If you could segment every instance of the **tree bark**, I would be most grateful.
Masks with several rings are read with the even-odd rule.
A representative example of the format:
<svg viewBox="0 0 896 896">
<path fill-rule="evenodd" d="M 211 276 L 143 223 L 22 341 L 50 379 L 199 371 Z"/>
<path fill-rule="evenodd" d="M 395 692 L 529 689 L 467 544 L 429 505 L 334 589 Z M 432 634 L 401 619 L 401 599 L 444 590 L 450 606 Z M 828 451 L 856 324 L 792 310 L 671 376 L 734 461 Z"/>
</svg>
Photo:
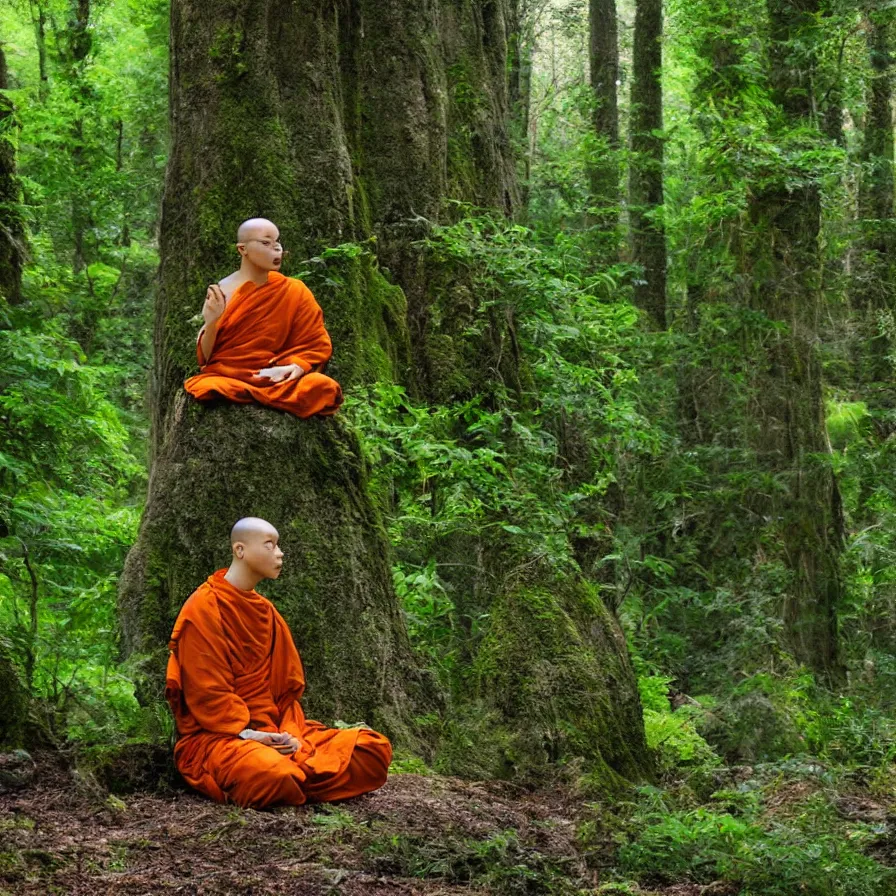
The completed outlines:
<svg viewBox="0 0 896 896">
<path fill-rule="evenodd" d="M 530 134 L 530 122 L 533 52 L 534 38 L 532 34 L 534 13 L 528 4 L 515 4 L 509 32 L 509 80 L 510 102 L 514 136 L 518 146 L 522 178 L 520 186 L 520 212 L 525 219 L 528 209 L 529 185 L 531 173 L 532 152 Z"/>
<path fill-rule="evenodd" d="M 750 207 L 754 238 L 748 260 L 753 272 L 753 300 L 770 320 L 783 325 L 768 342 L 767 369 L 758 385 L 762 419 L 758 451 L 769 467 L 786 485 L 782 497 L 772 500 L 770 510 L 780 521 L 784 549 L 793 580 L 785 595 L 784 622 L 795 657 L 826 677 L 840 674 L 836 611 L 841 593 L 839 563 L 842 524 L 839 495 L 830 465 L 822 459 L 830 452 L 825 431 L 821 368 L 816 349 L 819 315 L 822 307 L 819 238 L 822 202 L 816 182 L 808 176 L 803 184 L 795 184 L 782 173 L 758 187 L 752 195 Z M 769 50 L 771 98 L 781 112 L 781 129 L 812 126 L 814 113 L 813 74 L 815 60 L 812 30 L 818 7 L 816 1 L 768 0 L 770 33 Z"/>
<path fill-rule="evenodd" d="M 0 296 L 12 305 L 22 302 L 22 270 L 25 252 L 25 238 L 20 186 L 16 171 L 16 147 L 15 134 L 17 123 L 13 103 L 1 93 L 8 88 L 6 62 L 1 44 L 0 47 Z"/>
<path fill-rule="evenodd" d="M 867 42 L 870 77 L 866 93 L 867 104 L 861 154 L 863 171 L 859 187 L 858 213 L 861 238 L 857 244 L 860 251 L 852 284 L 852 299 L 859 316 L 859 326 L 853 352 L 856 380 L 861 383 L 880 382 L 889 379 L 891 367 L 889 359 L 890 339 L 881 330 L 879 314 L 895 307 L 893 292 L 896 276 L 893 257 L 894 239 L 894 167 L 893 96 L 893 58 L 891 46 L 891 30 L 894 17 L 893 9 L 868 12 L 863 23 Z"/>
<path fill-rule="evenodd" d="M 28 0 L 35 34 L 35 39 L 38 52 L 38 63 L 39 85 L 38 94 L 41 101 L 45 100 L 49 91 L 49 82 L 47 62 L 46 33 L 46 13 L 41 0 Z"/>
<path fill-rule="evenodd" d="M 593 127 L 596 138 L 596 157 L 592 159 L 589 172 L 592 205 L 591 224 L 600 231 L 611 231 L 610 242 L 615 243 L 615 230 L 617 226 L 620 194 L 618 156 L 619 144 L 619 123 L 617 93 L 617 83 L 619 76 L 619 61 L 616 5 L 615 0 L 590 0 L 589 13 L 590 48 L 590 82 L 593 95 Z"/>
<path fill-rule="evenodd" d="M 666 243 L 662 215 L 663 203 L 663 163 L 664 151 L 662 97 L 662 53 L 663 23 L 662 0 L 637 0 L 634 34 L 633 79 L 631 98 L 631 160 L 629 194 L 633 261 L 643 268 L 643 276 L 635 282 L 634 297 L 636 304 L 646 312 L 652 324 L 661 330 L 666 324 Z"/>
<path fill-rule="evenodd" d="M 71 211 L 73 246 L 73 270 L 77 274 L 90 263 L 92 253 L 88 244 L 93 223 L 89 197 L 85 185 L 88 161 L 85 143 L 84 120 L 92 95 L 86 79 L 86 66 L 93 49 L 90 0 L 71 0 L 68 24 L 63 36 L 64 55 L 62 60 L 66 77 L 72 85 L 77 111 L 72 123 L 72 159 L 76 175 L 71 194 Z M 88 344 L 93 335 L 90 331 L 82 341 Z"/>
</svg>

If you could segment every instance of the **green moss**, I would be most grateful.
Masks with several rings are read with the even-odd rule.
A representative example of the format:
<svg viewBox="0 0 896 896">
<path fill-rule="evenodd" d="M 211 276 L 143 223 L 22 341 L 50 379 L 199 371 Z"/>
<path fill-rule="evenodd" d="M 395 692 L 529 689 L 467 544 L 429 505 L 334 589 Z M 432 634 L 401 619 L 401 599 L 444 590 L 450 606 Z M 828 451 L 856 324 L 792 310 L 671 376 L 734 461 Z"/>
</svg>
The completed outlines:
<svg viewBox="0 0 896 896">
<path fill-rule="evenodd" d="M 371 244 L 352 243 L 330 248 L 311 260 L 312 268 L 304 279 L 326 309 L 326 322 L 334 343 L 334 356 L 327 370 L 348 388 L 353 383 L 404 381 L 410 374 L 410 350 L 407 323 L 407 303 L 403 291 L 389 281 L 378 267 Z"/>
<path fill-rule="evenodd" d="M 505 757 L 518 775 L 533 779 L 543 777 L 552 763 L 585 763 L 583 768 L 610 790 L 625 784 L 623 779 L 642 780 L 649 772 L 644 757 L 646 753 L 639 700 L 623 643 L 611 634 L 618 631 L 591 585 L 583 581 L 557 581 L 550 586 L 516 588 L 501 596 L 492 606 L 490 627 L 473 665 L 478 696 L 496 708 L 503 720 L 509 745 Z"/>
<path fill-rule="evenodd" d="M 4 641 L 0 640 L 0 748 L 10 749 L 22 746 L 24 722 L 26 718 L 28 702 L 26 693 L 17 670 L 10 657 Z"/>
<path fill-rule="evenodd" d="M 154 791 L 178 786 L 180 779 L 174 767 L 172 752 L 169 744 L 140 741 L 132 741 L 121 744 L 105 744 L 81 749 L 76 758 L 77 773 L 82 780 L 94 783 L 113 794 L 124 794 L 142 791 Z"/>
</svg>

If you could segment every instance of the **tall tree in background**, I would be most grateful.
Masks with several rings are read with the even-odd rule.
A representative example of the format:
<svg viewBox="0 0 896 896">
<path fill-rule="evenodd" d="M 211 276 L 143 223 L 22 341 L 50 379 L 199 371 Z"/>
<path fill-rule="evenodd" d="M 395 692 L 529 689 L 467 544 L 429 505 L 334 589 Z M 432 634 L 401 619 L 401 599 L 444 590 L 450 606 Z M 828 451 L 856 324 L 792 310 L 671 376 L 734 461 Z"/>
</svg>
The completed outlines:
<svg viewBox="0 0 896 896">
<path fill-rule="evenodd" d="M 662 78 L 663 0 L 637 0 L 634 31 L 633 80 L 631 91 L 631 161 L 629 187 L 632 259 L 643 268 L 643 274 L 635 284 L 634 295 L 636 304 L 646 311 L 654 327 L 664 328 L 666 323 L 666 242 L 662 213 L 664 201 L 663 179 L 664 138 L 661 132 L 663 125 Z"/>
<path fill-rule="evenodd" d="M 407 383 L 423 397 L 456 402 L 516 378 L 510 318 L 486 307 L 481 338 L 471 338 L 472 308 L 452 273 L 439 273 L 418 244 L 432 223 L 443 219 L 445 198 L 457 198 L 512 213 L 520 201 L 509 134 L 508 27 L 515 19 L 511 0 L 466 4 L 345 0 L 325 9 L 307 0 L 286 7 L 229 0 L 175 0 L 172 9 L 172 141 L 161 227 L 161 296 L 157 305 L 153 389 L 153 462 L 147 508 L 121 584 L 121 617 L 128 651 L 154 656 L 156 675 L 174 614 L 192 589 L 227 558 L 227 529 L 240 515 L 261 515 L 278 525 L 289 561 L 272 592 L 292 626 L 308 667 L 310 711 L 324 717 L 365 718 L 407 742 L 415 713 L 434 705 L 414 664 L 394 593 L 381 517 L 369 494 L 356 440 L 341 418 L 303 421 L 258 407 L 201 407 L 185 399 L 181 382 L 192 368 L 197 318 L 206 284 L 236 264 L 232 244 L 237 223 L 256 214 L 273 219 L 324 309 L 336 351 L 330 370 L 347 389 L 376 380 Z M 533 636 L 541 653 L 497 637 L 491 648 L 496 667 L 483 666 L 480 697 L 499 706 L 531 741 L 532 704 L 548 715 L 559 698 L 591 712 L 588 754 L 634 776 L 644 768 L 643 730 L 634 679 L 619 629 L 598 601 L 591 609 L 580 600 L 574 617 L 560 610 L 550 643 Z M 590 645 L 587 701 L 560 674 L 544 693 L 532 688 L 528 673 L 551 662 L 554 641 L 571 644 L 570 625 Z M 519 573 L 506 576 L 494 614 L 508 617 L 506 633 L 522 619 L 539 620 L 536 601 L 525 607 Z M 539 590 L 540 607 L 556 598 Z"/>
<path fill-rule="evenodd" d="M 618 222 L 618 208 L 620 200 L 618 155 L 619 143 L 619 120 L 617 94 L 617 84 L 619 77 L 619 60 L 616 0 L 590 0 L 589 11 L 590 82 L 593 94 L 593 126 L 597 141 L 589 172 L 591 191 L 591 203 L 594 208 L 592 223 L 598 230 L 615 232 Z"/>
<path fill-rule="evenodd" d="M 824 421 L 821 367 L 816 347 L 822 296 L 820 248 L 821 200 L 819 184 L 811 164 L 796 178 L 792 167 L 773 168 L 756 184 L 749 205 L 753 234 L 747 258 L 752 272 L 754 305 L 781 328 L 767 341 L 767 369 L 760 374 L 757 412 L 762 416 L 757 447 L 760 459 L 787 487 L 764 511 L 779 519 L 781 536 L 792 581 L 785 595 L 784 622 L 795 657 L 827 676 L 839 673 L 836 609 L 841 595 L 839 564 L 842 525 L 839 496 L 830 464 L 824 461 L 829 452 Z M 777 142 L 812 158 L 818 147 L 813 87 L 820 35 L 816 25 L 818 3 L 768 0 L 770 97 L 778 112 L 771 128 Z"/>
<path fill-rule="evenodd" d="M 857 377 L 860 382 L 889 379 L 891 364 L 887 357 L 890 343 L 883 324 L 883 314 L 894 309 L 893 290 L 896 283 L 896 270 L 892 256 L 894 245 L 894 166 L 892 26 L 896 16 L 892 8 L 866 11 L 862 22 L 867 42 L 870 74 L 867 90 L 867 109 L 861 150 L 862 172 L 859 188 L 858 214 L 861 237 L 858 244 L 859 254 L 853 283 L 852 298 L 860 317 L 854 354 Z"/>
<path fill-rule="evenodd" d="M 531 168 L 530 125 L 533 56 L 535 40 L 534 33 L 538 17 L 544 5 L 543 0 L 519 0 L 511 5 L 513 20 L 508 23 L 509 85 L 511 112 L 521 169 L 520 200 L 520 210 L 524 216 L 528 207 L 528 193 Z"/>
<path fill-rule="evenodd" d="M 14 105 L 3 93 L 8 87 L 6 59 L 0 44 L 0 295 L 13 305 L 21 300 L 21 284 L 24 249 L 24 232 L 19 181 L 16 172 L 16 144 L 15 133 L 17 126 Z"/>
<path fill-rule="evenodd" d="M 75 110 L 71 125 L 71 142 L 72 164 L 75 176 L 71 183 L 71 221 L 73 245 L 73 269 L 76 274 L 95 259 L 95 250 L 90 246 L 93 223 L 86 177 L 90 158 L 85 139 L 85 119 L 92 100 L 92 91 L 85 74 L 93 49 L 93 29 L 90 0 L 70 0 L 65 29 L 58 36 L 60 70 L 67 83 Z"/>
</svg>

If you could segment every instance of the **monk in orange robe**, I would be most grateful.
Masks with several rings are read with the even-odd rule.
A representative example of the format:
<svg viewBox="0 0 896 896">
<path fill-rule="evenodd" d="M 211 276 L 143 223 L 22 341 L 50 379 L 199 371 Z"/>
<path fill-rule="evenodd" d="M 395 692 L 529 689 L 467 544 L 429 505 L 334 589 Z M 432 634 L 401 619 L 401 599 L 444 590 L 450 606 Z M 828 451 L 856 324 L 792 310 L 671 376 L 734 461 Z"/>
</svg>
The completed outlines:
<svg viewBox="0 0 896 896">
<path fill-rule="evenodd" d="M 381 734 L 367 728 L 333 729 L 305 718 L 300 702 L 305 683 L 302 665 L 287 624 L 270 601 L 253 590 L 260 580 L 279 576 L 283 560 L 277 530 L 263 519 L 247 518 L 236 523 L 231 535 L 233 558 L 230 568 L 216 572 L 190 596 L 181 610 L 171 636 L 165 693 L 176 722 L 178 737 L 174 752 L 176 767 L 189 784 L 214 800 L 258 808 L 276 805 L 341 800 L 375 790 L 384 784 L 392 754 L 390 742 Z"/>
<path fill-rule="evenodd" d="M 323 312 L 303 282 L 278 273 L 284 255 L 276 225 L 265 219 L 250 219 L 239 226 L 237 248 L 241 258 L 241 268 L 208 288 L 202 313 L 205 323 L 197 337 L 197 357 L 202 372 L 186 380 L 185 389 L 198 400 L 222 398 L 239 403 L 259 402 L 294 414 L 299 417 L 334 414 L 342 402 L 341 386 L 321 371 L 332 354 L 332 343 L 323 322 Z"/>
</svg>

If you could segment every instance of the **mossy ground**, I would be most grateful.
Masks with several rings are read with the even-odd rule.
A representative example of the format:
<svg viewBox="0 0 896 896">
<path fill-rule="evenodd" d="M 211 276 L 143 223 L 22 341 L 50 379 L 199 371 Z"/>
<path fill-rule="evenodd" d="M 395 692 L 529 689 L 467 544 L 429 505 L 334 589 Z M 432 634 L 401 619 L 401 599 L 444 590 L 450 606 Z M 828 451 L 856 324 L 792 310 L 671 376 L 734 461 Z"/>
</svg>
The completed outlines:
<svg viewBox="0 0 896 896">
<path fill-rule="evenodd" d="M 702 843 L 670 843 L 656 869 L 647 864 L 648 853 L 678 819 L 710 817 L 733 831 L 750 801 L 753 825 L 767 839 L 770 861 L 813 861 L 812 838 L 842 840 L 844 853 L 860 851 L 877 866 L 881 883 L 854 891 L 871 896 L 888 894 L 886 875 L 892 874 L 896 798 L 871 795 L 815 766 L 793 764 L 719 771 L 718 792 L 700 804 L 673 785 L 662 792 L 653 788 L 628 801 L 593 802 L 571 787 L 529 791 L 501 783 L 474 783 L 427 774 L 394 772 L 382 791 L 337 805 L 281 808 L 263 812 L 219 805 L 166 783 L 128 795 L 114 796 L 64 769 L 56 756 L 38 756 L 38 773 L 31 786 L 0 796 L 0 894 L 149 894 L 177 892 L 199 894 L 419 894 L 423 896 L 471 894 L 628 894 L 632 896 L 700 896 L 781 891 L 744 887 L 736 864 L 714 876 L 709 860 L 683 867 Z M 834 884 L 846 864 L 835 859 L 831 869 L 814 868 L 832 880 L 831 895 L 845 892 Z M 634 846 L 639 847 L 638 869 L 625 870 Z M 803 839 L 790 846 L 774 846 L 780 837 L 793 839 L 796 831 Z M 653 817 L 662 800 L 667 815 Z M 687 813 L 681 799 L 693 801 Z"/>
</svg>

